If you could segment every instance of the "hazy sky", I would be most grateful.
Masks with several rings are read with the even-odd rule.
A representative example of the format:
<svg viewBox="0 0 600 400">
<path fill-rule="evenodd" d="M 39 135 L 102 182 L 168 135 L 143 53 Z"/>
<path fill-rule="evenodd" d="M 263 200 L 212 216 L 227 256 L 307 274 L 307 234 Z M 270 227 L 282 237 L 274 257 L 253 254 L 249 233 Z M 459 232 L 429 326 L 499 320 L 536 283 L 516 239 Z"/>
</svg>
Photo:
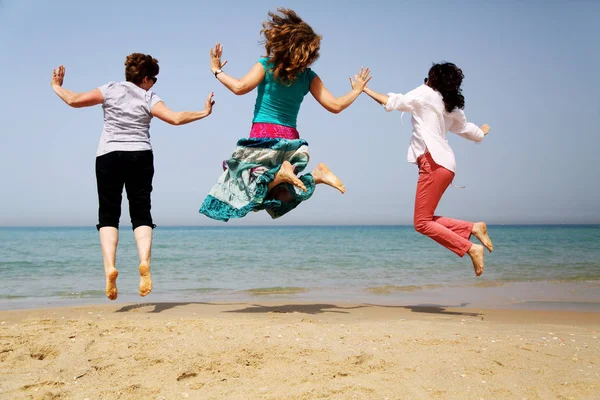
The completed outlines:
<svg viewBox="0 0 600 400">
<path fill-rule="evenodd" d="M 66 66 L 65 88 L 84 92 L 108 82 L 124 79 L 124 57 L 133 52 L 150 53 L 159 60 L 161 71 L 154 91 L 174 110 L 200 110 L 209 91 L 215 91 L 216 107 L 209 118 L 178 128 L 155 119 L 150 126 L 156 167 L 153 197 L 153 215 L 157 225 L 224 225 L 198 214 L 199 205 L 221 172 L 221 161 L 229 157 L 238 138 L 248 136 L 256 92 L 237 98 L 214 79 L 208 67 L 208 50 L 219 40 L 223 45 L 227 73 L 241 78 L 263 53 L 259 32 L 268 11 L 281 6 L 293 8 L 322 36 L 321 58 L 312 66 L 335 96 L 349 91 L 348 78 L 362 66 L 370 66 L 374 77 L 369 86 L 380 92 L 406 92 L 421 84 L 432 62 L 451 61 L 463 68 L 467 118 L 478 124 L 489 123 L 493 130 L 480 146 L 449 133 L 449 138 L 457 159 L 456 184 L 468 186 L 464 189 L 449 188 L 438 209 L 439 214 L 494 223 L 600 223 L 599 162 L 600 72 L 600 1 L 280 1 L 60 1 L 0 0 L 0 75 L 3 95 L 0 99 L 0 226 L 29 225 L 96 225 L 97 197 L 94 170 L 95 151 L 102 129 L 102 108 L 70 109 L 50 89 L 51 70 L 61 63 Z M 329 114 L 308 94 L 298 117 L 299 134 L 310 143 L 311 169 L 323 160 L 346 183 L 346 195 L 321 185 L 311 200 L 275 222 L 264 211 L 229 224 L 411 224 L 418 168 L 405 160 L 411 131 L 410 116 L 385 112 L 364 94 L 341 115 Z M 121 226 L 130 226 L 125 199 Z"/>
</svg>

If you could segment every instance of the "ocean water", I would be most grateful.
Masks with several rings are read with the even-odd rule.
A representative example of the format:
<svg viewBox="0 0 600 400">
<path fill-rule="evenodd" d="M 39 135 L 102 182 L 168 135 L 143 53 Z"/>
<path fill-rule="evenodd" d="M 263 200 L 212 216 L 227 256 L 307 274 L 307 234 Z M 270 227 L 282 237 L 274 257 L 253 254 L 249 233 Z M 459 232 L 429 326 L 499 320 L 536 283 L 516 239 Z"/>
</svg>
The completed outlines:
<svg viewBox="0 0 600 400">
<path fill-rule="evenodd" d="M 420 235 L 408 226 L 222 227 L 159 227 L 154 232 L 152 263 L 154 290 L 147 298 L 138 297 L 137 253 L 132 231 L 122 228 L 117 256 L 119 302 L 217 302 L 240 301 L 331 301 L 352 303 L 470 305 L 508 306 L 554 304 L 552 308 L 600 311 L 600 226 L 489 226 L 488 231 L 494 243 L 494 253 L 486 253 L 484 275 L 476 278 L 469 257 L 459 258 L 430 239 Z M 104 293 L 104 277 L 98 235 L 94 227 L 28 228 L 0 228 L 0 309 L 27 308 L 65 305 L 107 303 Z"/>
</svg>

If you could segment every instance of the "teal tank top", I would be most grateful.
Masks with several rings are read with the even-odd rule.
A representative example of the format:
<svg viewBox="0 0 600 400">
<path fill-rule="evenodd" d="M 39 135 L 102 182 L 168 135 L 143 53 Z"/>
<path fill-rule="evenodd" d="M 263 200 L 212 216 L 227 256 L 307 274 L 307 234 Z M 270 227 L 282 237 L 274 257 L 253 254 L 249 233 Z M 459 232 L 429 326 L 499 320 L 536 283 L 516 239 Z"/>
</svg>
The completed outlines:
<svg viewBox="0 0 600 400">
<path fill-rule="evenodd" d="M 309 68 L 299 73 L 293 83 L 289 86 L 284 85 L 278 80 L 274 78 L 268 58 L 261 58 L 258 62 L 262 64 L 265 70 L 265 77 L 261 83 L 257 86 L 257 97 L 254 109 L 254 113 L 253 122 L 270 123 L 282 125 L 296 128 L 297 117 L 300 107 L 305 95 L 309 92 L 311 83 L 313 79 L 317 74 Z"/>
</svg>

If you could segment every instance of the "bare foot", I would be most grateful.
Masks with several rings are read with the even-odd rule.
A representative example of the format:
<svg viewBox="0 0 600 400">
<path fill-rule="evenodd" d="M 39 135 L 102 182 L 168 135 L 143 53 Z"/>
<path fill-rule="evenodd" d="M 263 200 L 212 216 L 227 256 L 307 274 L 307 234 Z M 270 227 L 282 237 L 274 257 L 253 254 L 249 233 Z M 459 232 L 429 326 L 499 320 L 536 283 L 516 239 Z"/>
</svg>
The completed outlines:
<svg viewBox="0 0 600 400">
<path fill-rule="evenodd" d="M 343 194 L 346 190 L 344 185 L 338 177 L 332 173 L 324 163 L 319 163 L 318 165 L 312 173 L 314 179 L 316 184 L 323 183 L 332 187 L 338 190 Z"/>
<path fill-rule="evenodd" d="M 140 277 L 139 294 L 143 297 L 149 294 L 152 290 L 152 282 L 150 268 L 149 264 L 142 263 L 139 267 Z"/>
<path fill-rule="evenodd" d="M 118 276 L 118 270 L 113 267 L 107 270 L 106 271 L 106 287 L 105 292 L 108 299 L 113 300 L 117 299 L 118 293 L 116 284 L 116 280 Z"/>
<path fill-rule="evenodd" d="M 293 167 L 288 161 L 284 161 L 280 169 L 277 174 L 276 179 L 284 182 L 289 183 L 297 187 L 306 192 L 307 190 L 305 186 L 299 178 L 295 175 Z"/>
<path fill-rule="evenodd" d="M 478 222 L 473 225 L 472 234 L 487 248 L 489 252 L 493 252 L 493 245 L 491 240 L 487 233 L 487 227 L 485 222 Z"/>
<path fill-rule="evenodd" d="M 474 269 L 476 276 L 482 275 L 484 268 L 484 250 L 483 245 L 473 244 L 467 253 L 471 257 L 473 264 Z"/>
</svg>

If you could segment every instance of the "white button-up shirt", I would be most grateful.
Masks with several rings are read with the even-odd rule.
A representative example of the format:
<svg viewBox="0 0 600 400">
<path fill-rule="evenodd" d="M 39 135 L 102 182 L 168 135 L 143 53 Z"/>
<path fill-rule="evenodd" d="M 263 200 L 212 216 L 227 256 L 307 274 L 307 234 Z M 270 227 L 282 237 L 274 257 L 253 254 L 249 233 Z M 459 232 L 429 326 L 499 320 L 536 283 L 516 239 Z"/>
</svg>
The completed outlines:
<svg viewBox="0 0 600 400">
<path fill-rule="evenodd" d="M 406 94 L 400 94 L 388 93 L 389 98 L 385 108 L 386 112 L 397 110 L 411 113 L 412 117 L 413 130 L 407 157 L 408 162 L 416 163 L 418 157 L 429 150 L 433 159 L 437 164 L 453 172 L 456 168 L 455 156 L 446 139 L 446 132 L 450 131 L 474 142 L 481 142 L 484 136 L 483 131 L 476 125 L 467 121 L 465 114 L 462 110 L 456 109 L 449 113 L 445 109 L 442 94 L 426 85 L 422 85 Z"/>
</svg>

